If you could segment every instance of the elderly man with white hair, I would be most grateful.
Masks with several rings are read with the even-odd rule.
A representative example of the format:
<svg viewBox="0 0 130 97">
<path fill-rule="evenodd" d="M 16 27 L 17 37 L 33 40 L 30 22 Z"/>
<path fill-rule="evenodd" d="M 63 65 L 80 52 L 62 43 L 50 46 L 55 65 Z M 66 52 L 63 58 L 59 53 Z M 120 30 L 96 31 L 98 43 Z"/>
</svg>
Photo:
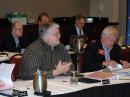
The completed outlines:
<svg viewBox="0 0 130 97">
<path fill-rule="evenodd" d="M 129 65 L 127 61 L 122 61 L 121 58 L 121 48 L 116 42 L 118 38 L 118 33 L 117 29 L 111 26 L 107 26 L 103 31 L 101 35 L 101 39 L 96 41 L 89 44 L 88 45 L 85 50 L 84 56 L 85 58 L 85 63 L 84 72 L 88 72 L 95 71 L 102 69 L 106 67 L 110 67 L 114 68 L 118 65 L 116 64 L 122 64 L 124 68 L 129 67 L 128 65 Z"/>
<path fill-rule="evenodd" d="M 68 74 L 68 73 L 73 66 L 72 65 L 72 61 L 70 56 L 67 51 L 64 47 L 60 42 L 60 36 L 59 25 L 58 25 L 54 23 L 50 24 L 44 25 L 41 31 L 40 33 L 39 31 L 40 37 L 36 41 L 29 45 L 25 51 L 24 55 L 23 53 L 22 64 L 20 65 L 20 69 L 19 78 L 24 80 L 28 80 L 33 79 L 33 73 L 38 69 L 45 71 L 47 75 L 47 78 L 52 78 L 59 75 L 64 75 Z"/>
<path fill-rule="evenodd" d="M 12 27 L 11 32 L 8 33 L 3 36 L 1 40 L 0 47 L 0 51 L 4 51 L 15 52 L 21 52 L 22 48 L 25 48 L 26 47 L 25 42 L 25 41 L 22 36 L 23 36 L 23 25 L 19 22 L 15 21 L 17 22 L 12 23 Z"/>
</svg>

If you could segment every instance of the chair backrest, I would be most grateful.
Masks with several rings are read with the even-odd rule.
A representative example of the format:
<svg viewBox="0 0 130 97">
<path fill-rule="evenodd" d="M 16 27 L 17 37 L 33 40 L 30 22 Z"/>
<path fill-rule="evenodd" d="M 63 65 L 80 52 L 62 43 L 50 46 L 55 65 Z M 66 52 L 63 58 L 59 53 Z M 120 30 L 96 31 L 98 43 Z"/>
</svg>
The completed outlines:
<svg viewBox="0 0 130 97">
<path fill-rule="evenodd" d="M 19 70 L 19 66 L 21 63 L 22 54 L 16 54 L 10 58 L 10 63 L 14 63 L 15 65 L 15 66 L 12 73 L 12 80 L 15 81 L 16 81 L 18 76 Z"/>
<path fill-rule="evenodd" d="M 121 50 L 122 61 L 123 60 L 128 60 L 126 61 L 130 62 L 130 48 L 126 47 L 122 47 Z"/>
</svg>

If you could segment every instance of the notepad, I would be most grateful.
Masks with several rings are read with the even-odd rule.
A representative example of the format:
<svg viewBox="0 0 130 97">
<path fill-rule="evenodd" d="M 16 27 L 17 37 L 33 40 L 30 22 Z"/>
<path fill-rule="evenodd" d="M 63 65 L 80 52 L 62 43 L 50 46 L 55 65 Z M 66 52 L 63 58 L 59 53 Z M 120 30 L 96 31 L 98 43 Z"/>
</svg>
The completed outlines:
<svg viewBox="0 0 130 97">
<path fill-rule="evenodd" d="M 99 80 L 110 79 L 114 79 L 115 75 L 110 73 L 108 73 L 101 71 L 97 71 L 93 72 L 91 74 L 87 75 L 86 75 L 83 77 L 90 78 Z"/>
<path fill-rule="evenodd" d="M 13 83 L 11 77 L 12 72 L 15 65 L 16 64 L 12 64 L 2 63 L 0 65 L 0 75 L 1 85 L 2 83 L 5 84 L 0 86 L 0 90 L 4 90 L 9 89 L 13 87 Z"/>
</svg>

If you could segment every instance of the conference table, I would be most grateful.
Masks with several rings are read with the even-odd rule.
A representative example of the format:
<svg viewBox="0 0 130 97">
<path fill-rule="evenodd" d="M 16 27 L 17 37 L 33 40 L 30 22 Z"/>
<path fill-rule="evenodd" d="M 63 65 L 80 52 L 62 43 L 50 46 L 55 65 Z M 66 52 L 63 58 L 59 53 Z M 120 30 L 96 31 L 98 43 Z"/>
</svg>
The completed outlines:
<svg viewBox="0 0 130 97">
<path fill-rule="evenodd" d="M 94 83 L 86 83 L 78 82 L 78 84 L 79 85 L 75 86 L 70 85 L 70 77 L 66 76 L 58 76 L 52 79 L 47 79 L 48 85 L 47 90 L 50 91 L 51 91 L 51 96 L 54 97 L 74 97 L 72 96 L 79 97 L 130 97 L 130 76 L 129 76 L 126 78 L 125 76 L 124 79 L 120 79 L 116 78 L 114 79 L 110 79 L 110 84 L 104 85 L 103 86 L 102 82 Z M 27 97 L 39 97 L 36 95 L 34 95 L 33 82 L 32 80 L 25 81 L 21 80 L 18 79 L 15 83 L 14 81 L 14 85 L 13 89 L 23 91 L 27 91 L 28 95 Z M 124 72 L 125 71 L 130 71 L 130 69 L 121 70 Z M 84 73 L 85 75 L 90 73 Z M 5 96 L 0 96 L 0 97 L 4 97 Z M 47 97 L 49 97 L 48 95 Z"/>
<path fill-rule="evenodd" d="M 73 97 L 71 96 L 80 97 L 130 97 L 130 76 L 126 76 L 121 79 L 117 78 L 113 79 L 110 79 L 110 84 L 104 85 L 103 86 L 102 82 L 94 83 L 86 83 L 78 82 L 78 84 L 79 85 L 75 86 L 70 85 L 70 77 L 68 76 L 58 76 L 52 79 L 47 79 L 47 84 L 48 82 L 47 89 L 49 91 L 51 91 L 51 95 L 49 96 L 56 97 Z M 14 86 L 13 85 L 13 89 L 21 91 L 27 91 L 28 95 L 27 97 L 39 97 L 36 95 L 34 95 L 33 82 L 32 80 L 26 80 L 28 81 L 20 80 L 18 79 L 17 81 L 13 82 Z M 129 69 L 122 70 L 120 71 L 130 72 L 130 67 Z M 11 55 L 9 55 L 10 57 L 14 55 L 16 53 L 8 53 Z M 82 73 L 85 75 L 89 74 L 91 73 Z M 4 97 L 6 96 L 1 96 L 0 94 L 0 97 Z"/>
<path fill-rule="evenodd" d="M 20 53 L 12 52 L 3 51 L 5 52 L 0 52 L 0 62 L 6 61 L 10 60 L 11 57 L 17 54 L 21 54 Z"/>
</svg>

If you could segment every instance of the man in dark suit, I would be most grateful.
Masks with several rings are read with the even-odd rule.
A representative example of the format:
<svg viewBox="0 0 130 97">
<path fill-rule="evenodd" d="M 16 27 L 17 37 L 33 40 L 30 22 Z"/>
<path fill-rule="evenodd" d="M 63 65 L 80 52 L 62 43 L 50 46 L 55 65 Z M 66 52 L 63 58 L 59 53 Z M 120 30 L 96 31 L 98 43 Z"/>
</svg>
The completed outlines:
<svg viewBox="0 0 130 97">
<path fill-rule="evenodd" d="M 27 40 L 27 46 L 38 39 L 39 37 L 39 31 L 42 30 L 43 26 L 47 24 L 50 24 L 51 23 L 51 19 L 49 15 L 47 13 L 43 12 L 39 14 L 38 17 L 38 24 L 33 27 L 33 31 L 32 32 L 27 35 L 29 36 L 26 36 Z"/>
<path fill-rule="evenodd" d="M 86 22 L 86 17 L 80 14 L 78 16 L 77 14 L 75 21 L 75 25 L 71 27 L 68 28 L 67 31 L 66 31 L 62 33 L 61 34 L 62 42 L 64 45 L 68 45 L 70 41 L 71 36 L 74 35 L 86 35 L 87 34 L 84 28 L 84 26 Z"/>
<path fill-rule="evenodd" d="M 39 30 L 42 30 L 43 26 L 51 23 L 51 18 L 47 13 L 43 12 L 44 13 L 40 13 L 38 16 L 38 22 Z"/>
<path fill-rule="evenodd" d="M 8 33 L 4 36 L 3 37 L 1 40 L 0 47 L 0 51 L 4 51 L 15 52 L 21 52 L 21 49 L 24 48 L 24 43 L 22 38 L 23 32 L 23 25 L 19 22 L 14 22 L 12 25 L 12 29 L 11 33 Z"/>
<path fill-rule="evenodd" d="M 121 49 L 119 45 L 117 44 L 116 43 L 118 37 L 118 33 L 117 29 L 116 29 L 113 27 L 109 26 L 105 28 L 102 33 L 101 38 L 101 39 L 96 41 L 89 44 L 88 45 L 85 50 L 84 55 L 85 59 L 85 63 L 84 72 L 90 72 L 99 70 L 109 66 L 114 67 L 112 68 L 116 67 L 116 65 L 120 63 L 124 65 L 125 66 L 127 62 L 121 61 Z"/>
</svg>

